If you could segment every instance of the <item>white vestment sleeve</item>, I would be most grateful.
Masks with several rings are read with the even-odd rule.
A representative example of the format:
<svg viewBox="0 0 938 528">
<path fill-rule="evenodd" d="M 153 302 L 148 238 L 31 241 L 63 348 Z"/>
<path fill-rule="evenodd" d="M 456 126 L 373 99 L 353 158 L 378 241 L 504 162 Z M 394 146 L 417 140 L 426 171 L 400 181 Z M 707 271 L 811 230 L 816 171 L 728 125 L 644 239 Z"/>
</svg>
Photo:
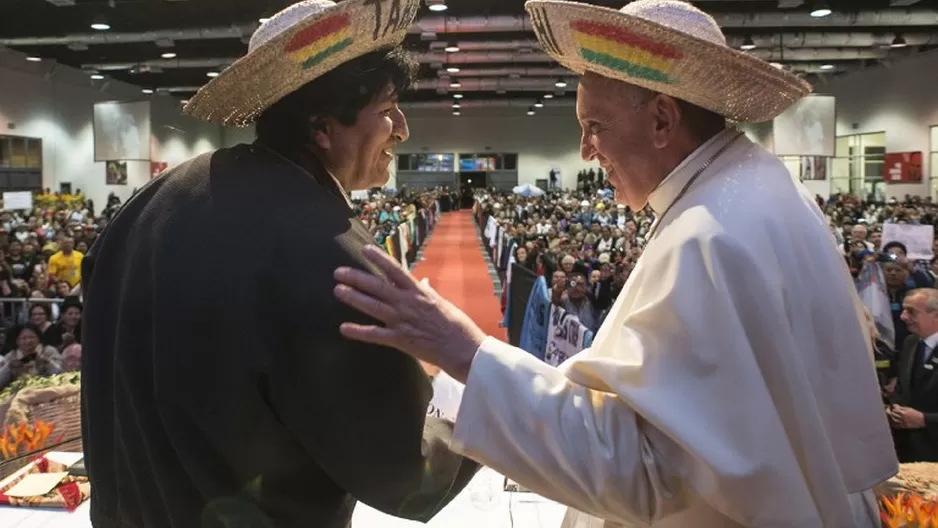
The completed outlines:
<svg viewBox="0 0 938 528">
<path fill-rule="evenodd" d="M 850 311 L 857 298 L 846 282 L 818 296 L 824 273 L 801 265 L 787 280 L 819 285 L 811 288 L 786 288 L 777 272 L 764 273 L 759 259 L 729 237 L 718 234 L 688 239 L 660 237 L 646 251 L 590 347 L 554 369 L 526 353 L 490 338 L 479 349 L 470 370 L 454 433 L 454 448 L 545 496 L 601 518 L 626 524 L 647 524 L 702 505 L 740 525 L 773 528 L 856 526 L 849 494 L 872 488 L 896 471 L 860 318 Z M 705 214 L 687 215 L 688 230 L 708 220 Z M 822 332 L 815 329 L 816 321 L 826 321 Z M 682 226 L 672 226 L 671 233 L 680 234 Z M 848 310 L 846 317 L 827 317 Z"/>
<path fill-rule="evenodd" d="M 456 425 L 453 448 L 512 478 L 539 494 L 604 519 L 645 523 L 682 506 L 681 496 L 663 474 L 642 432 L 642 422 L 631 409 L 614 394 L 592 390 L 572 383 L 560 370 L 544 363 L 524 351 L 489 337 L 480 347 L 473 362 Z"/>
</svg>

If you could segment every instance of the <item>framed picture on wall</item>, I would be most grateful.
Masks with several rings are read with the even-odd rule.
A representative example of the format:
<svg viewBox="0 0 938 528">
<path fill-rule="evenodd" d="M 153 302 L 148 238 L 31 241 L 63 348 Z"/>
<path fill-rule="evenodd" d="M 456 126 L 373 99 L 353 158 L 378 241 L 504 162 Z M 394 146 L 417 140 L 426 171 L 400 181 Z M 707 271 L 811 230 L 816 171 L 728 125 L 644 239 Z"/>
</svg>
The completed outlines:
<svg viewBox="0 0 938 528">
<path fill-rule="evenodd" d="M 801 99 L 773 120 L 773 133 L 774 153 L 778 156 L 822 156 L 833 157 L 835 153 L 836 98 L 831 96 L 812 95 Z"/>
<path fill-rule="evenodd" d="M 127 185 L 127 163 L 123 161 L 109 161 L 105 163 L 106 169 L 106 185 Z"/>
<path fill-rule="evenodd" d="M 60 193 L 64 195 L 70 195 L 72 192 L 72 184 L 69 182 L 61 182 L 60 185 Z"/>
<path fill-rule="evenodd" d="M 907 152 L 885 153 L 885 179 L 887 183 L 921 183 L 923 174 L 923 153 L 919 151 L 917 152 Z"/>
<path fill-rule="evenodd" d="M 93 104 L 94 161 L 125 160 L 149 161 L 150 157 L 151 139 L 151 118 L 149 101 L 122 102 L 108 101 Z"/>
<path fill-rule="evenodd" d="M 822 180 L 827 180 L 827 158 L 820 156 L 801 157 L 801 181 Z"/>
</svg>

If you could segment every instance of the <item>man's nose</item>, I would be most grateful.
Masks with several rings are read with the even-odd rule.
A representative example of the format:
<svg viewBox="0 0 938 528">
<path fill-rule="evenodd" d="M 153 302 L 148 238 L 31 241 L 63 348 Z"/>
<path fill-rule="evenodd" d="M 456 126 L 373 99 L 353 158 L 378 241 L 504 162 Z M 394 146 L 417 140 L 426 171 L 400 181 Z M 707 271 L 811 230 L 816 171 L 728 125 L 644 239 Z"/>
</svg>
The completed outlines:
<svg viewBox="0 0 938 528">
<path fill-rule="evenodd" d="M 409 128 L 406 117 L 398 106 L 396 109 L 395 107 L 394 129 L 394 133 L 399 142 L 405 142 L 409 137 Z"/>
<path fill-rule="evenodd" d="M 581 156 L 583 160 L 588 162 L 593 160 L 597 153 L 590 142 L 589 137 L 584 133 L 581 138 Z"/>
</svg>

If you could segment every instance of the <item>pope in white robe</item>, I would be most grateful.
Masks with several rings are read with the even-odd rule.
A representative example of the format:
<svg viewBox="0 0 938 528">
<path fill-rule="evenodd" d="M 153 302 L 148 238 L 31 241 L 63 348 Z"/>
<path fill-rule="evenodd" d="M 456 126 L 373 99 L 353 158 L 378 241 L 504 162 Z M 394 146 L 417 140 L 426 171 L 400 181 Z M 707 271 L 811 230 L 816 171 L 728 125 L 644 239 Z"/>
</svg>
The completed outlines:
<svg viewBox="0 0 938 528">
<path fill-rule="evenodd" d="M 674 53 L 727 69 L 715 80 L 694 69 L 683 82 L 657 85 L 598 67 L 582 78 L 577 99 L 584 157 L 604 163 L 619 198 L 635 208 L 650 205 L 658 219 L 642 256 L 590 347 L 555 369 L 521 350 L 484 335 L 468 317 L 376 250 L 367 255 L 391 281 L 357 270 L 337 269 L 337 297 L 383 322 L 384 326 L 342 325 L 346 337 L 393 346 L 441 368 L 466 384 L 456 423 L 453 448 L 540 494 L 572 507 L 564 523 L 571 528 L 654 526 L 660 528 L 872 528 L 881 525 L 873 487 L 897 473 L 898 466 L 879 393 L 867 331 L 853 284 L 817 204 L 777 158 L 729 127 L 708 135 L 706 141 L 691 142 L 715 113 L 741 122 L 771 119 L 805 92 L 796 78 L 728 48 L 714 20 L 689 5 L 672 0 L 637 0 L 618 12 L 577 3 L 538 0 L 527 3 L 540 41 L 565 67 L 584 69 L 567 28 L 583 31 L 619 20 L 602 35 L 632 35 L 639 44 L 655 38 L 678 46 Z M 681 145 L 693 144 L 645 191 L 647 180 L 667 156 L 683 152 Z M 634 100 L 605 85 L 604 77 L 653 91 L 624 88 Z M 737 93 L 761 89 L 744 102 Z M 700 107 L 711 113 L 692 124 Z M 726 50 L 698 45 L 702 38 Z M 680 101 L 692 100 L 698 111 Z"/>
</svg>

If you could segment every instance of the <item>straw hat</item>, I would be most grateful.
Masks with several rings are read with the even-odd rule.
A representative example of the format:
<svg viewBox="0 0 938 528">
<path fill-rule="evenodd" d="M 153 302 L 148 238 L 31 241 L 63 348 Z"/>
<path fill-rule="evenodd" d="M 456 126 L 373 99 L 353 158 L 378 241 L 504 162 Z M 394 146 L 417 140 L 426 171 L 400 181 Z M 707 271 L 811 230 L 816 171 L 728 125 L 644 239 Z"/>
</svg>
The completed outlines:
<svg viewBox="0 0 938 528">
<path fill-rule="evenodd" d="M 525 6 L 542 47 L 562 65 L 580 74 L 588 71 L 675 97 L 720 114 L 734 122 L 764 122 L 772 119 L 811 91 L 810 84 L 794 75 L 727 46 L 725 37 L 714 19 L 688 3 L 676 0 L 637 0 L 617 10 L 575 2 L 552 0 L 529 0 Z"/>
<path fill-rule="evenodd" d="M 344 63 L 375 50 L 402 42 L 412 24 L 420 5 L 420 0 L 348 0 L 338 3 L 328 0 L 304 0 L 281 11 L 260 26 L 250 40 L 248 53 L 199 90 L 183 109 L 185 113 L 207 121 L 225 125 L 246 126 L 254 122 L 261 113 L 286 95 Z"/>
</svg>

